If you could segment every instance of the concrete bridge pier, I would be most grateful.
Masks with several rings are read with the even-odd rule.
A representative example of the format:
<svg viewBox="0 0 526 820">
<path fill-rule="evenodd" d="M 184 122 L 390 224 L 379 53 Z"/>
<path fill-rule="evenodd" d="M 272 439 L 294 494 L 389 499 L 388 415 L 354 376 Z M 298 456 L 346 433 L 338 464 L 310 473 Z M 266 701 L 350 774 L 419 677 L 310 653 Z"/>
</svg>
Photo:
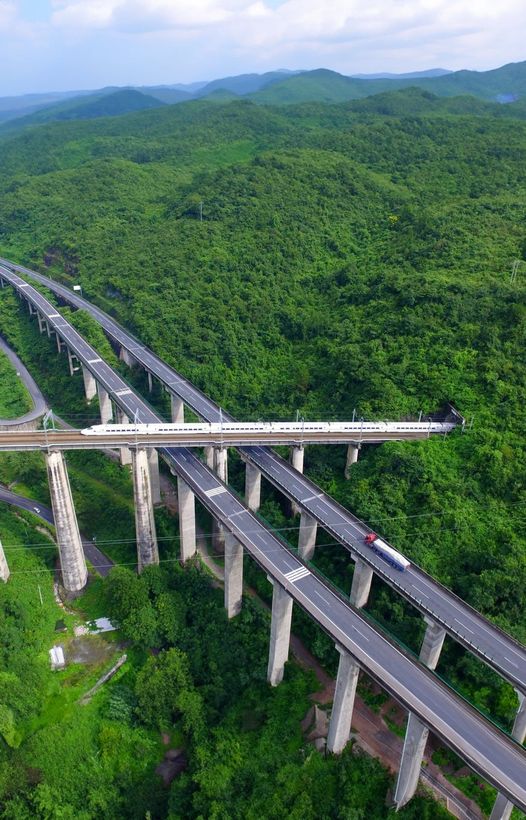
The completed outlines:
<svg viewBox="0 0 526 820">
<path fill-rule="evenodd" d="M 214 465 L 214 469 L 219 479 L 225 483 L 228 483 L 228 465 L 227 448 L 213 447 Z M 225 531 L 222 525 L 214 517 L 212 529 L 212 543 L 213 547 L 216 552 L 223 553 L 225 548 Z"/>
<path fill-rule="evenodd" d="M 327 751 L 340 755 L 349 740 L 355 696 L 360 668 L 356 660 L 343 648 L 337 645 L 336 647 L 340 655 L 335 691 L 327 740 Z"/>
<path fill-rule="evenodd" d="M 152 494 L 147 449 L 138 447 L 132 449 L 132 468 L 134 495 L 135 515 L 138 568 L 139 574 L 148 564 L 159 564 L 159 559 Z"/>
<path fill-rule="evenodd" d="M 97 383 L 97 389 L 99 401 L 101 424 L 107 424 L 113 419 L 113 411 L 111 399 L 108 392 L 104 389 L 100 383 Z"/>
<path fill-rule="evenodd" d="M 206 464 L 209 469 L 214 470 L 215 457 L 214 454 L 214 446 L 208 446 L 204 448 L 205 460 Z"/>
<path fill-rule="evenodd" d="M 373 568 L 366 563 L 360 558 L 356 556 L 350 598 L 351 604 L 358 608 L 365 606 L 368 600 L 373 576 Z"/>
<path fill-rule="evenodd" d="M 301 558 L 306 561 L 310 561 L 314 556 L 317 532 L 317 521 L 305 511 L 301 511 L 298 545 L 298 553 Z"/>
<path fill-rule="evenodd" d="M 428 729 L 413 713 L 409 712 L 408 720 L 401 761 L 396 787 L 394 799 L 397 809 L 401 808 L 413 797 L 417 787 L 420 775 L 422 762 L 429 731 Z M 426 617 L 426 629 L 419 656 L 420 660 L 431 669 L 435 669 L 439 659 L 446 633 L 444 629 L 436 622 Z"/>
<path fill-rule="evenodd" d="M 148 381 L 148 389 L 150 393 L 152 392 L 153 388 L 153 382 L 152 375 L 150 371 L 147 371 Z"/>
<path fill-rule="evenodd" d="M 248 462 L 246 462 L 245 469 L 245 501 L 248 508 L 254 512 L 258 510 L 261 502 L 261 471 L 256 467 Z"/>
<path fill-rule="evenodd" d="M 153 504 L 160 504 L 162 500 L 161 497 L 160 486 L 159 463 L 158 452 L 156 448 L 153 447 L 148 449 L 148 461 L 150 472 L 150 479 L 151 481 Z"/>
<path fill-rule="evenodd" d="M 58 353 L 61 353 L 63 347 L 66 347 L 65 343 L 63 342 L 58 333 L 56 335 L 57 349 Z M 70 367 L 70 373 L 72 376 L 71 369 L 71 364 Z M 69 351 L 68 349 L 68 354 L 71 355 Z"/>
<path fill-rule="evenodd" d="M 51 500 L 61 567 L 63 586 L 68 594 L 74 594 L 80 592 L 84 587 L 87 581 L 87 568 L 78 526 L 65 460 L 61 451 L 50 451 L 45 454 Z"/>
<path fill-rule="evenodd" d="M 287 662 L 289 653 L 293 599 L 278 583 L 269 577 L 269 581 L 273 584 L 273 590 L 269 655 L 267 679 L 272 686 L 276 686 L 283 680 L 285 663 Z"/>
<path fill-rule="evenodd" d="M 171 394 L 171 420 L 173 424 L 183 424 L 185 420 L 184 417 L 184 403 L 182 399 L 178 396 L 172 393 Z"/>
<path fill-rule="evenodd" d="M 80 368 L 80 364 L 76 356 L 72 353 L 68 346 L 67 349 L 69 370 L 72 377 Z M 59 348 L 59 353 L 61 346 L 61 342 L 57 333 L 57 344 Z M 78 362 L 76 367 L 74 363 L 75 359 Z"/>
<path fill-rule="evenodd" d="M 234 618 L 241 610 L 242 604 L 243 582 L 243 546 L 231 532 L 225 532 L 225 539 L 224 566 L 224 597 L 228 618 Z"/>
<path fill-rule="evenodd" d="M 125 446 L 119 448 L 120 462 L 122 467 L 131 464 L 132 460 L 131 452 L 129 447 Z M 116 408 L 117 423 L 119 424 L 126 425 L 130 423 L 128 416 L 120 408 Z"/>
<path fill-rule="evenodd" d="M 291 449 L 291 464 L 294 469 L 303 474 L 304 468 L 304 446 L 293 446 Z M 291 501 L 290 506 L 292 518 L 299 513 L 299 506 L 293 501 Z"/>
<path fill-rule="evenodd" d="M 119 359 L 125 363 L 130 369 L 134 365 L 136 361 L 129 351 L 125 347 L 121 346 L 119 353 Z"/>
<path fill-rule="evenodd" d="M 526 696 L 521 692 L 517 691 L 519 704 L 511 734 L 518 743 L 523 744 L 526 737 Z M 513 803 L 504 795 L 499 793 L 495 801 L 489 820 L 509 820 L 513 807 Z"/>
<path fill-rule="evenodd" d="M 44 318 L 40 313 L 41 312 L 37 312 L 37 318 L 39 327 L 39 331 L 41 334 L 46 330 L 46 326 L 47 324 Z"/>
<path fill-rule="evenodd" d="M 4 549 L 0 540 L 0 578 L 3 582 L 7 582 L 9 578 L 10 573 L 5 555 Z"/>
<path fill-rule="evenodd" d="M 184 563 L 196 553 L 196 536 L 195 513 L 195 497 L 194 493 L 186 482 L 179 476 L 177 476 L 178 513 L 179 519 L 180 549 L 180 560 Z"/>
<path fill-rule="evenodd" d="M 350 476 L 350 470 L 353 464 L 355 464 L 358 460 L 360 448 L 360 444 L 353 443 L 349 443 L 347 449 L 346 461 L 345 470 L 345 477 L 347 480 Z"/>
<path fill-rule="evenodd" d="M 84 365 L 82 365 L 82 370 L 84 385 L 86 401 L 89 402 L 96 396 L 97 392 L 97 384 L 95 378 L 88 368 Z"/>
</svg>

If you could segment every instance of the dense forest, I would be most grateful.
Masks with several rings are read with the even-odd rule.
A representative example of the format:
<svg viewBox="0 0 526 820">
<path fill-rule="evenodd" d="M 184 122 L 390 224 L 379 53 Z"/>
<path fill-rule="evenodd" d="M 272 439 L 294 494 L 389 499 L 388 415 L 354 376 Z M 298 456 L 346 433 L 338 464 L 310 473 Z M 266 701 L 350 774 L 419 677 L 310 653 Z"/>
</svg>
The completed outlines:
<svg viewBox="0 0 526 820">
<path fill-rule="evenodd" d="M 246 101 L 185 103 L 115 118 L 44 125 L 2 139 L 0 155 L 0 249 L 2 254 L 75 285 L 130 327 L 152 348 L 239 418 L 350 418 L 399 418 L 431 412 L 450 400 L 468 420 L 467 430 L 441 440 L 363 448 L 347 482 L 343 476 L 344 450 L 311 447 L 305 461 L 308 474 L 415 561 L 521 641 L 526 641 L 525 429 L 526 123 L 465 101 L 439 106 L 431 95 L 411 89 L 356 104 L 267 107 Z M 249 681 L 241 679 L 243 651 L 266 654 L 254 644 L 235 649 L 245 621 L 233 626 L 228 652 L 240 652 L 239 682 L 231 686 L 245 706 L 222 702 L 196 661 L 191 634 L 196 622 L 179 611 L 170 636 L 149 617 L 152 629 L 139 654 L 154 646 L 162 655 L 141 656 L 121 698 L 128 706 L 131 731 L 154 731 L 145 709 L 137 711 L 148 664 L 161 681 L 172 674 L 193 697 L 192 704 L 164 703 L 165 726 L 176 722 L 192 753 L 191 775 L 178 779 L 169 800 L 172 816 L 318 816 L 314 792 L 307 795 L 312 805 L 298 803 L 301 783 L 317 781 L 308 767 L 323 766 L 327 793 L 345 791 L 339 778 L 357 778 L 347 786 L 350 796 L 363 778 L 385 777 L 370 761 L 276 760 L 263 781 L 246 768 L 258 755 L 240 736 L 244 711 L 252 710 Z M 448 640 L 439 671 L 481 708 L 509 728 L 517 702 L 512 690 Z M 374 587 L 370 611 L 383 625 L 416 651 L 422 625 L 402 602 L 380 585 Z M 265 694 L 261 682 L 256 689 L 267 708 L 265 726 L 289 726 L 291 702 L 305 702 L 307 682 L 292 671 L 284 694 Z M 316 564 L 342 588 L 350 588 L 348 556 L 321 534 Z M 177 608 L 191 607 L 183 592 L 191 581 L 175 571 L 133 593 L 155 610 L 161 591 L 176 593 Z M 266 488 L 264 514 L 277 526 L 292 525 L 280 501 Z M 204 745 L 197 728 L 212 707 L 221 727 Z M 278 784 L 275 812 L 265 815 L 258 800 L 271 781 Z M 145 798 L 140 813 L 120 803 L 116 816 L 166 816 Z M 239 771 L 219 772 L 208 762 L 223 755 L 239 761 Z M 320 634 L 313 637 L 318 655 L 330 669 L 333 650 Z M 14 305 L 2 298 L 3 334 L 12 326 Z M 221 659 L 206 673 L 228 692 Z M 287 766 L 299 766 L 292 778 L 299 792 L 284 794 Z M 356 796 L 356 816 L 375 816 L 362 797 Z M 327 816 L 351 816 L 351 796 L 345 808 L 328 810 Z M 263 733 L 257 735 L 261 749 L 281 745 Z M 185 709 L 195 709 L 195 732 L 185 724 Z M 313 638 L 311 625 L 298 623 L 302 636 Z M 521 260 L 515 280 L 511 278 L 513 260 Z M 133 585 L 131 578 L 118 575 L 119 583 Z M 240 787 L 247 804 L 237 803 Z M 233 463 L 233 483 L 241 478 Z"/>
</svg>

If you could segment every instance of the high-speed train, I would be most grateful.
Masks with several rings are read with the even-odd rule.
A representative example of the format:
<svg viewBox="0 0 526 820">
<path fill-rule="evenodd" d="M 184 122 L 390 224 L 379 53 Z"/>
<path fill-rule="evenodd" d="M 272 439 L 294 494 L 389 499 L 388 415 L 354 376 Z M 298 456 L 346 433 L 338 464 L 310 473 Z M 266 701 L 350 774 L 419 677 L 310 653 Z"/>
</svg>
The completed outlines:
<svg viewBox="0 0 526 820">
<path fill-rule="evenodd" d="M 294 434 L 301 436 L 302 432 L 317 433 L 342 433 L 359 438 L 360 433 L 395 433 L 427 432 L 431 434 L 445 434 L 450 432 L 457 426 L 454 421 L 430 421 L 415 422 L 289 422 L 210 422 L 175 424 L 129 424 L 125 425 L 111 424 L 97 425 L 81 430 L 82 435 L 109 435 L 117 433 L 126 433 L 132 435 L 141 435 L 169 433 L 204 434 L 254 433 L 270 434 L 275 433 Z"/>
</svg>

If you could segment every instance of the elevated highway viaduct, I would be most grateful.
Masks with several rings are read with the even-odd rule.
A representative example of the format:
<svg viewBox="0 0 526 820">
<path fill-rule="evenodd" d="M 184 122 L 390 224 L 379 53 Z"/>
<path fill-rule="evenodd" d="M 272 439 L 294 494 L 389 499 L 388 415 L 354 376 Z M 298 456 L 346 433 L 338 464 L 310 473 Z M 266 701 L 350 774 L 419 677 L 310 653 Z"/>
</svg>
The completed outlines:
<svg viewBox="0 0 526 820">
<path fill-rule="evenodd" d="M 383 564 L 381 560 L 367 555 L 363 546 L 363 535 L 370 531 L 367 527 L 326 497 L 318 488 L 265 448 L 249 448 L 245 455 L 272 475 L 271 466 L 284 464 L 296 488 L 292 491 L 305 510 L 309 501 L 316 502 L 316 509 L 309 508 L 325 526 L 347 542 L 353 554 L 358 554 L 356 578 L 351 596 L 357 604 L 362 604 L 367 596 L 364 592 L 370 583 L 371 571 L 375 571 L 409 598 L 428 616 L 429 622 L 422 650 L 422 661 L 432 666 L 436 663 L 443 638 L 444 628 L 509 679 L 522 694 L 525 688 L 524 661 L 524 648 L 492 625 L 419 570 L 412 566 L 412 573 L 398 573 Z M 221 522 L 229 534 L 235 536 L 234 540 L 227 538 L 226 553 L 227 574 L 226 594 L 229 613 L 231 608 L 232 581 L 239 590 L 240 563 L 234 544 L 241 544 L 267 569 L 249 534 L 255 532 L 267 548 L 265 555 L 269 558 L 268 545 L 273 553 L 280 547 L 279 554 L 286 555 L 294 589 L 282 580 L 286 573 L 270 574 L 274 581 L 273 636 L 271 643 L 271 656 L 275 660 L 269 663 L 269 677 L 272 682 L 278 682 L 272 670 L 275 666 L 278 647 L 283 647 L 281 623 L 290 624 L 289 604 L 295 599 L 314 615 L 311 599 L 308 607 L 302 597 L 297 595 L 297 581 L 310 577 L 322 583 L 272 535 L 253 517 L 227 489 L 223 481 L 207 489 L 206 483 L 212 480 L 213 473 L 184 449 L 163 449 L 163 453 L 178 475 L 182 499 L 181 533 L 183 557 L 185 557 L 185 511 L 194 503 L 186 504 L 185 499 L 189 500 L 188 490 L 198 493 L 200 500 Z M 85 366 L 100 388 L 112 397 L 117 406 L 127 417 L 154 423 L 157 419 L 148 406 L 135 396 L 127 384 L 104 363 L 93 349 L 69 326 L 52 305 L 17 275 L 5 270 L 1 272 L 2 278 L 14 285 L 38 313 L 39 321 L 45 321 L 70 352 Z M 398 698 L 410 708 L 411 714 L 397 790 L 397 802 L 400 806 L 410 797 L 417 780 L 421 757 L 419 753 L 430 725 L 477 770 L 482 771 L 474 759 L 477 755 L 465 756 L 450 733 L 447 739 L 429 720 L 422 709 L 414 709 L 398 692 Z M 356 678 L 358 665 L 362 665 L 374 678 L 375 674 L 370 663 L 366 664 L 361 653 L 350 652 L 349 647 L 328 629 L 343 650 L 334 709 L 331 726 L 341 726 L 347 722 L 341 715 L 348 715 L 349 696 Z M 503 789 L 486 771 L 485 776 L 499 788 L 506 799 L 511 798 L 519 806 L 523 797 L 511 794 L 502 777 Z M 324 502 L 337 514 L 337 521 L 325 521 L 317 505 Z M 430 595 L 419 593 L 417 583 L 419 577 L 428 585 L 424 588 L 433 593 L 435 600 L 430 606 Z M 461 618 L 475 628 L 460 631 L 452 622 L 451 604 L 455 612 L 455 621 L 463 626 Z M 332 749 L 337 752 L 342 733 L 334 730 L 332 734 Z M 102 422 L 111 418 L 102 393 Z M 441 598 L 446 598 L 443 618 L 435 609 Z M 250 516 L 250 532 L 238 528 Z M 522 709 L 517 717 L 518 731 L 522 731 Z M 137 358 L 138 349 L 137 342 L 133 340 L 133 356 Z M 272 456 L 272 465 L 263 467 L 265 458 Z M 224 474 L 224 459 L 215 465 Z M 151 370 L 153 354 L 147 352 L 148 365 Z M 228 510 L 228 503 L 239 505 L 234 512 Z M 273 483 L 280 487 L 281 478 L 273 476 Z M 317 618 L 324 628 L 328 627 L 323 618 Z M 277 667 L 282 668 L 284 661 L 282 655 Z M 186 529 L 186 548 L 188 545 L 188 533 L 192 528 Z M 292 558 L 300 564 L 290 566 Z M 190 392 L 199 393 L 191 385 Z M 232 515 L 237 516 L 233 527 Z M 198 471 L 200 482 L 193 472 Z M 172 373 L 172 388 L 175 381 Z M 193 407 L 198 402 L 194 398 Z M 449 692 L 448 697 L 456 697 Z M 523 750 L 519 750 L 522 760 Z M 344 729 L 343 737 L 348 736 Z M 326 594 L 318 589 L 320 595 Z M 483 646 L 490 648 L 489 653 Z M 222 507 L 227 502 L 227 509 Z M 350 609 L 356 615 L 356 610 Z"/>
</svg>

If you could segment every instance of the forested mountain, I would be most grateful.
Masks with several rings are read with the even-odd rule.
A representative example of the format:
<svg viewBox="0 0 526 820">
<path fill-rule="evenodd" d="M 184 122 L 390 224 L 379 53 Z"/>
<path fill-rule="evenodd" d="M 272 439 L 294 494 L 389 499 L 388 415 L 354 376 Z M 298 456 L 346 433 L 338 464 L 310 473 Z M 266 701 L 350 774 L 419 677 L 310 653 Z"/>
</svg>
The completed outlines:
<svg viewBox="0 0 526 820">
<path fill-rule="evenodd" d="M 270 104 L 298 103 L 304 101 L 340 102 L 345 100 L 358 99 L 382 92 L 398 90 L 413 85 L 439 96 L 451 97 L 467 94 L 489 101 L 500 102 L 508 102 L 526 96 L 526 62 L 505 65 L 491 71 L 481 72 L 463 70 L 432 77 L 420 76 L 365 79 L 345 76 L 326 69 L 304 72 L 297 76 L 287 78 L 251 95 L 254 100 Z"/>
<path fill-rule="evenodd" d="M 500 107 L 466 98 L 442 100 L 424 90 L 407 89 L 357 102 L 268 106 L 244 100 L 211 104 L 203 100 L 108 119 L 51 123 L 2 139 L 0 157 L 0 249 L 2 254 L 75 284 L 131 328 L 158 353 L 240 418 L 347 418 L 353 415 L 393 419 L 430 412 L 451 400 L 468 420 L 467 430 L 441 440 L 363 448 L 348 482 L 343 479 L 343 449 L 309 448 L 306 471 L 337 498 L 445 584 L 523 642 L 526 638 L 526 533 L 525 529 L 526 411 L 526 124 Z M 210 816 L 220 800 L 235 801 L 239 816 L 248 816 L 245 791 L 258 807 L 270 786 L 251 767 L 246 737 L 228 697 L 192 655 L 191 677 L 216 721 L 224 703 L 229 724 L 215 724 L 213 739 L 173 792 L 172 816 Z M 448 640 L 439 670 L 473 701 L 508 726 L 516 704 L 512 689 Z M 374 589 L 370 610 L 383 626 L 417 650 L 422 623 L 382 586 Z M 324 542 L 315 560 L 344 590 L 351 580 L 347 556 Z M 176 604 L 184 648 L 195 640 L 178 608 L 189 582 L 176 578 L 169 587 L 181 591 Z M 264 512 L 276 525 L 293 527 L 275 498 L 268 496 Z M 310 791 L 294 804 L 297 817 L 316 817 L 316 798 Z M 301 780 L 307 763 L 294 762 L 294 802 L 316 777 Z M 257 758 L 282 717 L 279 693 Z M 335 650 L 318 634 L 313 642 L 317 655 L 328 664 Z M 162 585 L 134 593 L 155 610 Z M 226 779 L 210 762 L 223 755 L 231 761 Z M 280 790 L 275 816 L 293 811 Z M 337 794 L 345 775 L 333 771 L 331 795 Z M 245 623 L 236 639 L 247 652 Z M 235 690 L 242 691 L 241 672 L 236 665 Z M 514 260 L 520 261 L 515 282 L 509 278 Z M 190 607 L 195 624 L 206 621 Z M 148 691 L 144 675 L 136 691 Z"/>
</svg>

